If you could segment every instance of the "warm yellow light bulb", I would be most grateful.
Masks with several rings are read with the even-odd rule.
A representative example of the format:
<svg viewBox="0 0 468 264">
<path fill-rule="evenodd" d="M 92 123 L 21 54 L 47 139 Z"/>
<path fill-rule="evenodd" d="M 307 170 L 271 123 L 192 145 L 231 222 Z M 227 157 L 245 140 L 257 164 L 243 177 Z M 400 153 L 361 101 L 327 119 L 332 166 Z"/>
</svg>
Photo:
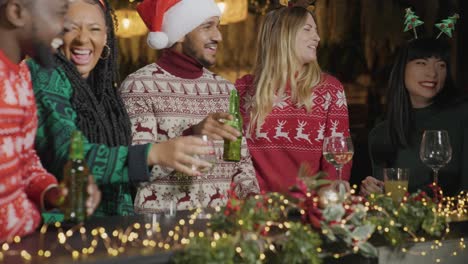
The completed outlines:
<svg viewBox="0 0 468 264">
<path fill-rule="evenodd" d="M 128 29 L 130 27 L 130 23 L 131 23 L 130 19 L 126 18 L 125 18 L 122 20 L 122 24 L 124 29 Z"/>
<path fill-rule="evenodd" d="M 225 8 L 226 6 L 224 2 L 220 2 L 216 4 L 218 5 L 218 7 L 223 15 L 223 12 L 224 14 Z"/>
</svg>

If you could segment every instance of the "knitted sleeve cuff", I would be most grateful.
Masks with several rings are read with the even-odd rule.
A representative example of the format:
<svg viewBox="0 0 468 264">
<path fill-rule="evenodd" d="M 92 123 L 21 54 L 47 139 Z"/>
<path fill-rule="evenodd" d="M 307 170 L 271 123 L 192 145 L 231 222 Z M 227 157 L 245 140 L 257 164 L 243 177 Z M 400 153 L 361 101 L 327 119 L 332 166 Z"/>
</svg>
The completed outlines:
<svg viewBox="0 0 468 264">
<path fill-rule="evenodd" d="M 55 208 L 48 208 L 46 207 L 45 194 L 50 190 L 53 188 L 58 188 L 58 185 L 56 184 L 51 184 L 43 190 L 41 194 L 40 205 L 41 211 L 46 211 Z"/>
<path fill-rule="evenodd" d="M 147 157 L 149 149 L 151 146 L 151 144 L 145 144 L 139 145 L 129 146 L 128 153 L 128 172 L 129 178 L 132 183 L 136 183 L 148 181 L 150 176 L 150 170 L 147 163 Z"/>
<path fill-rule="evenodd" d="M 42 208 L 44 208 L 44 196 L 47 190 L 48 190 L 53 187 L 57 186 L 57 181 L 55 177 L 49 174 L 46 174 L 39 176 L 30 181 L 26 190 L 28 196 L 30 200 L 31 200 L 38 206 Z"/>
</svg>

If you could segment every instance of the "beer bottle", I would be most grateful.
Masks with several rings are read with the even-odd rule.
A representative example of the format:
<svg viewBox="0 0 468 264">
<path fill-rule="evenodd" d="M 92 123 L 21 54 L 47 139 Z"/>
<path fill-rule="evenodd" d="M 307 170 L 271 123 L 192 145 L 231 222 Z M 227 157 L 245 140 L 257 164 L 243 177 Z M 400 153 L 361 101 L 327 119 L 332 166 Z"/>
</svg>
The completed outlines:
<svg viewBox="0 0 468 264">
<path fill-rule="evenodd" d="M 233 89 L 230 93 L 229 104 L 229 114 L 233 116 L 233 120 L 227 120 L 226 123 L 235 128 L 240 132 L 242 132 L 242 118 L 240 114 L 239 107 L 239 98 L 237 90 Z M 236 142 L 226 139 L 224 141 L 224 148 L 223 159 L 226 161 L 232 161 L 236 162 L 240 161 L 241 157 L 241 151 L 242 135 L 237 138 Z"/>
<path fill-rule="evenodd" d="M 87 190 L 89 170 L 84 158 L 84 147 L 83 136 L 80 131 L 74 131 L 71 138 L 69 154 L 69 158 L 64 167 L 64 178 L 62 183 L 68 188 L 68 194 L 65 200 L 64 209 L 64 221 L 70 223 L 80 223 L 86 220 L 86 208 Z"/>
</svg>

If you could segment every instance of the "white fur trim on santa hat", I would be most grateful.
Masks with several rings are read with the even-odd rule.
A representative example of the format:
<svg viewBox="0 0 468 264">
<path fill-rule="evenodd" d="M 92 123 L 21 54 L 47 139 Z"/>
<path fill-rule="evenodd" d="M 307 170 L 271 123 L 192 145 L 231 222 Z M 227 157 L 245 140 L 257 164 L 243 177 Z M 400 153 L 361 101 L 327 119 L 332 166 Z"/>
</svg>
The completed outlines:
<svg viewBox="0 0 468 264">
<path fill-rule="evenodd" d="M 150 32 L 148 35 L 147 42 L 149 46 L 153 49 L 162 49 L 167 47 L 168 45 L 169 40 L 167 34 L 163 32 Z"/>
<path fill-rule="evenodd" d="M 187 34 L 200 25 L 209 18 L 214 17 L 221 17 L 221 12 L 214 0 L 182 0 L 172 7 L 165 13 L 162 26 L 162 31 L 168 35 L 168 43 L 164 48 L 170 47 Z"/>
</svg>

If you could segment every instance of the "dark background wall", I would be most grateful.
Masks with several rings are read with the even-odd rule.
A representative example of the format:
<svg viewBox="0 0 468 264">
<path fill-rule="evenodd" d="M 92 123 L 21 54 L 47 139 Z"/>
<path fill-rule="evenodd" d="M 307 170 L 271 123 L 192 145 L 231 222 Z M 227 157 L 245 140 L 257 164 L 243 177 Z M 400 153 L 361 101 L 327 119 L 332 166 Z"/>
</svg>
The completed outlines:
<svg viewBox="0 0 468 264">
<path fill-rule="evenodd" d="M 405 8 L 410 7 L 426 23 L 418 28 L 419 36 L 434 36 L 440 32 L 434 27 L 435 23 L 455 13 L 459 13 L 461 18 L 458 20 L 453 38 L 441 36 L 452 44 L 452 65 L 454 77 L 459 87 L 468 91 L 468 0 L 309 0 L 312 4 L 311 9 L 315 11 L 321 42 L 318 52 L 320 65 L 323 69 L 338 77 L 345 84 L 350 114 L 350 126 L 356 148 L 352 176 L 355 183 L 371 173 L 367 150 L 367 135 L 383 111 L 385 89 L 389 73 L 396 51 L 401 43 L 413 37 L 412 33 L 403 33 Z M 263 16 L 262 11 L 275 6 L 279 0 L 247 0 L 249 4 L 249 14 L 246 20 L 238 23 L 220 26 L 224 38 L 218 52 L 217 63 L 212 70 L 232 81 L 250 71 L 254 63 L 255 51 L 255 43 L 259 26 Z M 129 39 L 119 39 L 120 49 L 120 70 L 123 78 L 137 69 L 156 60 L 158 53 L 148 48 L 146 44 L 146 35 Z M 133 8 L 138 1 L 113 0 L 114 8 Z"/>
</svg>

